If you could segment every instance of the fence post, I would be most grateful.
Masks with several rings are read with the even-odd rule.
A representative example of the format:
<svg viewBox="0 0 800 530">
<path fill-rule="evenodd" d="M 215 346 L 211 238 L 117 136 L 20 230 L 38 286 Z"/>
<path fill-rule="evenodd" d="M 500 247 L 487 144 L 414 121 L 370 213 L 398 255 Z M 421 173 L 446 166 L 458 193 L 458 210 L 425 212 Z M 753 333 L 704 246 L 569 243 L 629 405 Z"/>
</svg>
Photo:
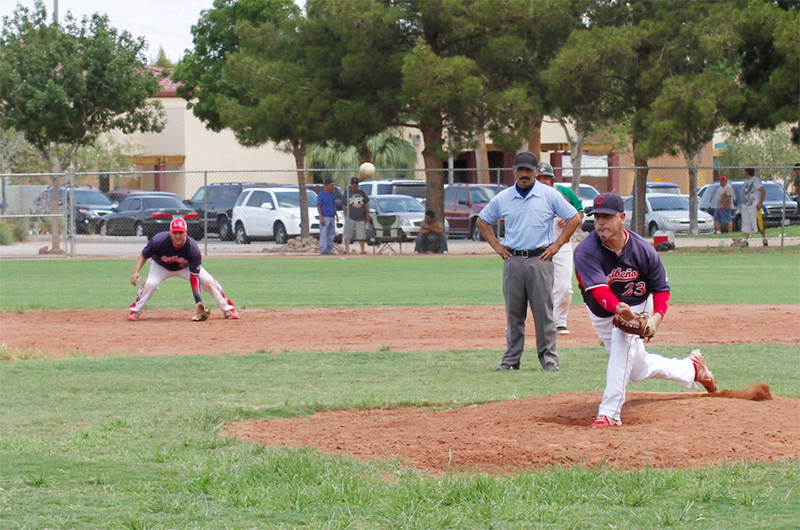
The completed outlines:
<svg viewBox="0 0 800 530">
<path fill-rule="evenodd" d="M 74 258 L 75 250 L 75 233 L 76 229 L 75 222 L 75 210 L 74 206 L 75 202 L 75 169 L 74 164 L 71 163 L 69 167 L 69 185 L 70 191 L 69 195 L 70 199 L 69 200 L 68 223 L 67 234 L 69 253 L 69 258 Z"/>
<path fill-rule="evenodd" d="M 208 176 L 208 172 L 207 169 L 204 173 L 204 179 L 203 186 L 205 187 L 205 191 L 203 195 L 203 222 L 204 232 L 203 236 L 204 246 L 204 253 L 205 257 L 208 257 L 208 217 L 207 199 L 208 193 L 208 188 L 207 190 L 208 182 L 207 178 Z M 219 231 L 219 225 L 218 227 L 218 233 Z"/>
</svg>

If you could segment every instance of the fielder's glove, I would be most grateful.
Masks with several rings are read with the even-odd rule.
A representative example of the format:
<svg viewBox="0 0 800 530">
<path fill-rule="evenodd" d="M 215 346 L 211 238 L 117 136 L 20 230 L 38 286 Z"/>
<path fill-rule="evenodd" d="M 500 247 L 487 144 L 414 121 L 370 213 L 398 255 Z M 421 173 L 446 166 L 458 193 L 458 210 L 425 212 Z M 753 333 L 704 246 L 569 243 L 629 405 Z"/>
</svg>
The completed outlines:
<svg viewBox="0 0 800 530">
<path fill-rule="evenodd" d="M 196 322 L 201 322 L 207 320 L 210 315 L 210 309 L 201 302 L 196 303 L 196 313 L 192 320 Z"/>
<path fill-rule="evenodd" d="M 656 332 L 656 325 L 652 317 L 645 313 L 634 313 L 634 319 L 630 320 L 626 320 L 616 313 L 612 322 L 614 326 L 629 334 L 637 335 L 642 338 L 648 340 L 654 336 Z"/>
</svg>

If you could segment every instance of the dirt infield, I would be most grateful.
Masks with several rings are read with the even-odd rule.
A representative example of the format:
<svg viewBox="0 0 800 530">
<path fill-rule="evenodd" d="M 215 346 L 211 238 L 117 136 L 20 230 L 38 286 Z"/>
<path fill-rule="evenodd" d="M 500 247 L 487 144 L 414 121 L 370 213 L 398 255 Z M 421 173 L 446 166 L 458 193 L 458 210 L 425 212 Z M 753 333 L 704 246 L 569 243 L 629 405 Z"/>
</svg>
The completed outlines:
<svg viewBox="0 0 800 530">
<path fill-rule="evenodd" d="M 449 410 L 405 409 L 333 412 L 300 419 L 244 422 L 227 427 L 226 434 L 269 445 L 313 446 L 327 452 L 346 452 L 365 459 L 396 457 L 411 465 L 437 472 L 452 469 L 510 470 L 521 467 L 545 467 L 552 464 L 603 463 L 621 467 L 699 466 L 740 460 L 771 461 L 800 457 L 800 400 L 778 397 L 766 400 L 763 390 L 730 389 L 716 394 L 629 392 L 621 427 L 599 430 L 588 428 L 596 413 L 601 393 L 570 393 Z M 147 311 L 139 322 L 125 322 L 126 311 L 79 311 L 48 313 L 0 313 L 0 343 L 19 351 L 38 350 L 55 355 L 170 355 L 298 351 L 450 350 L 504 347 L 504 310 L 500 307 L 441 307 L 433 308 L 345 308 L 272 311 L 243 309 L 241 321 L 225 321 L 216 308 L 206 323 L 190 323 L 193 311 Z M 795 323 L 800 322 L 800 306 L 693 306 L 672 306 L 653 344 L 686 344 L 688 349 L 706 344 L 755 343 L 800 344 Z M 573 307 L 570 316 L 570 335 L 558 337 L 560 347 L 598 346 L 598 341 L 583 307 Z M 181 351 L 173 350 L 176 335 L 180 335 Z M 535 341 L 531 324 L 528 342 Z"/>
</svg>

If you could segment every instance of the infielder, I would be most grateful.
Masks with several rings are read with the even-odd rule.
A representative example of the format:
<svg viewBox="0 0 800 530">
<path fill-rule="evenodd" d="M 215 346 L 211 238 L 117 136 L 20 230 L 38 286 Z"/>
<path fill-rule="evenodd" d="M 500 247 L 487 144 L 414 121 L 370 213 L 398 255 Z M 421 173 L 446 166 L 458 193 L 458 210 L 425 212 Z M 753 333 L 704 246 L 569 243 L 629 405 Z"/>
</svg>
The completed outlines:
<svg viewBox="0 0 800 530">
<path fill-rule="evenodd" d="M 169 232 L 158 233 L 151 239 L 137 258 L 131 280 L 132 285 L 136 286 L 140 279 L 140 271 L 148 259 L 152 258 L 146 282 L 142 283 L 135 301 L 130 307 L 127 320 L 138 321 L 150 298 L 164 280 L 171 277 L 179 277 L 190 281 L 196 305 L 197 313 L 192 320 L 205 321 L 210 313 L 203 303 L 200 294 L 201 289 L 211 294 L 226 319 L 240 319 L 239 315 L 233 304 L 226 296 L 221 286 L 201 265 L 201 253 L 196 241 L 187 234 L 187 227 L 184 219 L 178 217 L 171 222 Z"/>
<path fill-rule="evenodd" d="M 569 334 L 567 321 L 573 293 L 572 287 L 573 265 L 573 248 L 571 242 L 567 241 L 552 258 L 554 279 L 553 294 L 554 299 L 553 308 L 553 314 L 558 335 L 564 335 Z M 538 166 L 537 180 L 544 184 L 555 188 L 561 193 L 565 200 L 575 207 L 578 213 L 579 219 L 583 219 L 583 207 L 581 201 L 569 187 L 554 184 L 555 175 L 551 164 L 541 161 Z M 554 220 L 553 233 L 556 238 L 560 236 L 566 224 L 565 220 L 555 215 Z"/>
<path fill-rule="evenodd" d="M 653 326 L 657 328 L 667 311 L 670 297 L 670 287 L 666 273 L 655 248 L 638 234 L 623 229 L 625 216 L 622 199 L 618 194 L 609 193 L 595 197 L 592 211 L 595 218 L 595 229 L 575 248 L 574 257 L 578 282 L 593 325 L 609 354 L 605 387 L 597 418 L 592 427 L 607 427 L 621 425 L 621 414 L 628 382 L 657 378 L 672 380 L 687 388 L 696 382 L 704 386 L 709 393 L 716 390 L 716 380 L 707 367 L 702 353 L 696 349 L 685 359 L 671 359 L 646 352 L 643 337 L 623 331 L 613 324 L 615 314 L 626 320 L 633 321 L 636 313 L 644 312 L 650 314 Z"/>
</svg>

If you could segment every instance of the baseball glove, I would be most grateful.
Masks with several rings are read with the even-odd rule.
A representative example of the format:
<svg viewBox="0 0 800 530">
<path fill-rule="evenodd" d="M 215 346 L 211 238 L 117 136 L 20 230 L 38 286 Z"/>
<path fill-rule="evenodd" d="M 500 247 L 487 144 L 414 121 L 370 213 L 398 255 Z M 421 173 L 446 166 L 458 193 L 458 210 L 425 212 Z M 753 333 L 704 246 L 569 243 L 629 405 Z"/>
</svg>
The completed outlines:
<svg viewBox="0 0 800 530">
<path fill-rule="evenodd" d="M 613 325 L 625 332 L 630 334 L 637 335 L 642 338 L 648 340 L 654 336 L 656 332 L 656 326 L 651 316 L 645 313 L 634 313 L 634 319 L 630 320 L 623 319 L 620 315 L 616 314 L 613 319 Z"/>
<path fill-rule="evenodd" d="M 192 321 L 201 322 L 207 320 L 210 315 L 210 309 L 201 302 L 196 303 L 196 313 L 194 317 L 192 317 Z"/>
</svg>

